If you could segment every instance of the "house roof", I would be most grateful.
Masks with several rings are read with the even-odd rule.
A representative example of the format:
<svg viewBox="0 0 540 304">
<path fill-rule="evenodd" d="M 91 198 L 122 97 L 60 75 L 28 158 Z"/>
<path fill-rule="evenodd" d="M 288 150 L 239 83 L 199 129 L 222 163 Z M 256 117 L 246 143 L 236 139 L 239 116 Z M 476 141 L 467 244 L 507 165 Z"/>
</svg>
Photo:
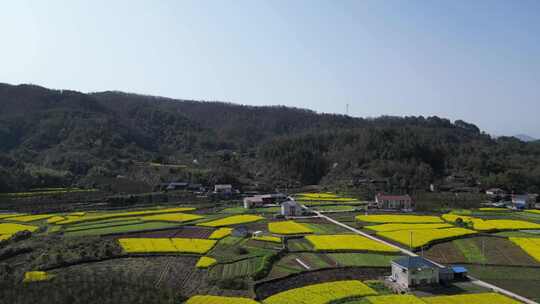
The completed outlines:
<svg viewBox="0 0 540 304">
<path fill-rule="evenodd" d="M 288 200 L 286 201 L 281 203 L 281 205 L 299 206 L 299 205 L 296 201 L 292 200 Z"/>
<path fill-rule="evenodd" d="M 404 257 L 393 260 L 393 262 L 403 267 L 408 269 L 413 268 L 439 268 L 438 266 L 426 259 L 422 257 L 416 256 L 414 257 Z"/>
<path fill-rule="evenodd" d="M 461 266 L 453 266 L 451 267 L 453 272 L 456 273 L 460 274 L 465 273 L 469 272 L 468 271 L 465 267 Z"/>
<path fill-rule="evenodd" d="M 377 194 L 377 198 L 381 199 L 382 200 L 411 200 L 411 197 L 408 195 L 391 195 Z"/>
</svg>

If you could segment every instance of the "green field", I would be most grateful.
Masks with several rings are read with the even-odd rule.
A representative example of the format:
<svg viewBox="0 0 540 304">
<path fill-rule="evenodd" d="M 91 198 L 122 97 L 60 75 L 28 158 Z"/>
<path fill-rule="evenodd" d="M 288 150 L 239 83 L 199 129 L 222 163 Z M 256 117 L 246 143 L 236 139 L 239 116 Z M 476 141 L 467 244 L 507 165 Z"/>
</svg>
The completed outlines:
<svg viewBox="0 0 540 304">
<path fill-rule="evenodd" d="M 138 231 L 153 230 L 170 228 L 179 227 L 180 225 L 176 223 L 158 222 L 142 222 L 142 223 L 114 226 L 105 227 L 93 229 L 89 229 L 81 230 L 70 232 L 66 232 L 65 234 L 72 237 L 79 236 L 88 236 L 103 235 L 121 233 L 137 232 Z"/>
<path fill-rule="evenodd" d="M 234 278 L 247 277 L 255 273 L 262 264 L 263 258 L 261 257 L 256 257 L 237 261 L 232 263 L 222 264 L 218 264 L 211 268 L 209 272 L 209 278 L 221 280 Z"/>
<path fill-rule="evenodd" d="M 390 267 L 390 262 L 399 257 L 395 255 L 372 254 L 366 253 L 329 253 L 328 256 L 337 262 L 339 266 L 353 266 L 376 267 Z"/>
<path fill-rule="evenodd" d="M 487 262 L 487 260 L 482 253 L 481 248 L 480 249 L 473 238 L 469 238 L 467 239 L 462 239 L 454 240 L 453 242 L 458 249 L 460 250 L 467 260 L 468 262 L 475 263 L 483 263 Z"/>
</svg>

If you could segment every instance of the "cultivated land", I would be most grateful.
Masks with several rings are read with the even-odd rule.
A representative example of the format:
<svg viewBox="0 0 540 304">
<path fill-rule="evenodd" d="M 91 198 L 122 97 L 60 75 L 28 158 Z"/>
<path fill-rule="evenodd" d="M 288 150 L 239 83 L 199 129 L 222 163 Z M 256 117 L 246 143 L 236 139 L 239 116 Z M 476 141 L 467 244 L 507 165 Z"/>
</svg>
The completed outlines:
<svg viewBox="0 0 540 304">
<path fill-rule="evenodd" d="M 49 289 L 54 297 L 61 298 L 66 295 L 88 301 L 95 301 L 84 290 L 99 288 L 109 295 L 131 288 L 144 291 L 144 295 L 133 296 L 133 303 L 232 303 L 342 303 L 356 304 L 383 303 L 465 303 L 460 301 L 473 301 L 477 303 L 520 303 L 468 282 L 461 282 L 446 288 L 427 290 L 408 295 L 393 295 L 381 282 L 390 272 L 390 262 L 404 253 L 391 246 L 368 238 L 316 215 L 289 219 L 275 218 L 276 207 L 248 210 L 241 207 L 238 201 L 198 203 L 183 202 L 156 207 L 143 206 L 123 209 L 39 214 L 4 213 L 0 215 L 0 272 L 1 280 L 0 298 L 16 303 L 29 303 L 35 299 L 30 296 Z M 540 263 L 538 256 L 540 237 L 534 225 L 540 225 L 540 218 L 536 213 L 501 210 L 456 210 L 451 213 L 409 214 L 366 214 L 363 210 L 318 208 L 332 218 L 395 245 L 412 250 L 442 264 L 466 266 L 474 277 L 535 300 L 540 300 Z M 302 194 L 304 201 L 320 206 L 346 206 L 357 200 L 328 193 Z M 237 227 L 261 234 L 257 238 L 236 233 Z M 456 224 L 457 217 L 462 217 L 465 223 Z M 111 296 L 103 303 L 108 303 L 117 296 Z"/>
</svg>

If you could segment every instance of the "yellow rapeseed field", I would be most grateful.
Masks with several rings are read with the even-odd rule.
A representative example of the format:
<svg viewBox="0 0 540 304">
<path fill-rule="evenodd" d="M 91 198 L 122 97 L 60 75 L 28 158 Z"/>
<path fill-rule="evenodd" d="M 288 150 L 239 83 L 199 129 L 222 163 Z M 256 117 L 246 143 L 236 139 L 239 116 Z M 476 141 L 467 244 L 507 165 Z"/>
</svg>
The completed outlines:
<svg viewBox="0 0 540 304">
<path fill-rule="evenodd" d="M 152 215 L 156 214 L 173 213 L 191 211 L 195 210 L 195 208 L 178 207 L 176 208 L 156 209 L 136 211 L 123 212 L 107 213 L 88 213 L 82 216 L 75 215 L 73 216 L 68 216 L 68 219 L 57 223 L 62 225 L 73 224 L 91 221 L 95 221 L 108 219 L 125 217 L 144 216 Z"/>
<path fill-rule="evenodd" d="M 538 261 L 540 262 L 540 238 L 530 238 L 514 237 L 510 237 L 510 241 L 511 241 L 519 246 L 525 251 L 532 257 Z"/>
<path fill-rule="evenodd" d="M 435 224 L 385 224 L 369 226 L 365 226 L 364 228 L 379 232 L 397 231 L 404 230 L 409 230 L 430 229 L 449 228 L 453 227 L 452 225 L 445 223 Z"/>
<path fill-rule="evenodd" d="M 45 219 L 53 217 L 55 215 L 49 214 L 42 214 L 38 215 L 26 215 L 14 217 L 10 217 L 9 220 L 10 221 L 25 222 L 31 222 Z"/>
<path fill-rule="evenodd" d="M 124 251 L 128 253 L 186 253 L 205 254 L 216 244 L 215 240 L 181 238 L 180 238 L 123 238 L 118 240 Z"/>
<path fill-rule="evenodd" d="M 443 223 L 442 219 L 436 216 L 409 215 L 394 215 L 387 214 L 383 215 L 359 215 L 355 218 L 360 221 L 374 223 Z"/>
<path fill-rule="evenodd" d="M 203 216 L 191 214 L 181 213 L 165 213 L 167 214 L 163 214 L 146 216 L 141 217 L 141 220 L 148 221 L 158 221 L 177 222 L 181 223 L 182 222 L 186 222 L 195 220 L 203 218 Z"/>
<path fill-rule="evenodd" d="M 445 296 L 425 297 L 421 299 L 428 304 L 462 304 L 466 303 L 477 304 L 517 304 L 522 303 L 496 293 L 480 293 L 478 294 L 466 294 L 449 296 Z"/>
<path fill-rule="evenodd" d="M 28 283 L 28 282 L 32 282 L 45 281 L 50 279 L 54 276 L 52 275 L 42 271 L 32 271 L 30 272 L 26 272 L 24 276 L 23 282 Z"/>
<path fill-rule="evenodd" d="M 442 229 L 409 230 L 394 231 L 384 232 L 378 232 L 377 235 L 381 236 L 405 245 L 410 246 L 411 238 L 411 231 L 412 233 L 412 247 L 415 248 L 426 245 L 434 241 L 439 240 L 449 239 L 461 236 L 474 234 L 478 232 L 472 230 L 461 228 L 444 228 Z"/>
<path fill-rule="evenodd" d="M 259 237 L 252 237 L 253 240 L 269 242 L 277 243 L 281 243 L 282 241 L 280 237 L 268 236 L 261 236 Z"/>
<path fill-rule="evenodd" d="M 213 258 L 209 257 L 203 256 L 198 261 L 196 265 L 197 268 L 207 268 L 216 264 L 217 262 L 217 260 Z"/>
<path fill-rule="evenodd" d="M 445 214 L 441 216 L 445 220 L 449 222 L 456 222 L 460 218 L 466 223 L 472 225 L 473 229 L 480 231 L 501 230 L 533 230 L 540 229 L 540 224 L 538 224 L 521 220 L 507 220 L 503 219 L 491 220 L 485 220 L 469 216 L 464 216 L 452 214 Z"/>
<path fill-rule="evenodd" d="M 232 228 L 222 227 L 213 232 L 209 237 L 209 239 L 221 239 L 225 237 L 230 235 L 233 229 Z"/>
<path fill-rule="evenodd" d="M 359 235 L 349 234 L 351 235 L 310 235 L 305 237 L 308 242 L 310 242 L 316 251 L 362 251 L 385 252 L 398 252 L 398 250 L 392 247 Z"/>
<path fill-rule="evenodd" d="M 48 219 L 47 218 L 47 223 L 52 224 L 65 220 L 65 218 L 61 216 L 54 216 L 52 217 Z"/>
<path fill-rule="evenodd" d="M 260 303 L 248 298 L 232 297 L 214 296 L 208 295 L 198 295 L 190 298 L 185 304 L 258 304 Z"/>
<path fill-rule="evenodd" d="M 196 224 L 200 226 L 213 227 L 218 227 L 234 225 L 239 224 L 243 224 L 258 221 L 264 219 L 264 217 L 256 215 L 233 215 L 235 216 L 231 216 L 224 218 L 208 222 L 198 224 Z"/>
<path fill-rule="evenodd" d="M 0 215 L 0 219 L 6 219 L 12 217 L 21 216 L 26 214 L 9 213 L 3 213 L 1 214 Z"/>
<path fill-rule="evenodd" d="M 308 227 L 293 221 L 281 221 L 279 222 L 272 222 L 268 224 L 268 228 L 271 233 L 284 235 L 303 234 L 308 234 L 313 233 L 313 230 L 312 230 Z"/>
<path fill-rule="evenodd" d="M 11 223 L 0 223 L 0 234 L 3 235 L 11 235 L 16 233 L 20 231 L 29 230 L 27 231 L 33 232 L 35 231 L 39 228 L 35 226 Z"/>
<path fill-rule="evenodd" d="M 496 212 L 505 211 L 509 211 L 509 209 L 505 208 L 495 208 L 491 207 L 491 208 L 486 207 L 484 208 L 480 208 L 477 210 L 482 211 L 489 211 L 487 212 L 492 211 Z"/>
<path fill-rule="evenodd" d="M 417 297 L 413 295 L 384 295 L 382 296 L 372 296 L 366 297 L 369 303 L 376 304 L 426 304 L 422 300 Z"/>
<path fill-rule="evenodd" d="M 360 281 L 350 280 L 352 281 L 340 281 L 317 284 L 289 290 L 279 293 L 267 298 L 262 302 L 265 304 L 326 304 L 340 300 L 377 294 L 375 291 Z"/>
<path fill-rule="evenodd" d="M 0 235 L 0 241 L 2 241 L 10 239 L 12 235 L 5 234 L 7 235 Z"/>
</svg>

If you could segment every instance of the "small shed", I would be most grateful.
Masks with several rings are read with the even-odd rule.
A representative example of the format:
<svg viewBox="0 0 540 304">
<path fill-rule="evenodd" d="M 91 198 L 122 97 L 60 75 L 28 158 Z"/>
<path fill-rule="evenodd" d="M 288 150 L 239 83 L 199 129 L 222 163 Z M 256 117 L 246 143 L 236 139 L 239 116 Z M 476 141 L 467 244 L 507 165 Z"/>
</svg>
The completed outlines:
<svg viewBox="0 0 540 304">
<path fill-rule="evenodd" d="M 289 199 L 281 204 L 281 215 L 286 216 L 300 216 L 303 214 L 303 210 L 301 206 L 295 201 L 293 199 Z"/>
<path fill-rule="evenodd" d="M 214 187 L 214 192 L 217 193 L 227 194 L 231 194 L 233 190 L 232 185 L 228 184 L 216 184 Z"/>
<path fill-rule="evenodd" d="M 454 281 L 455 280 L 463 280 L 467 279 L 468 270 L 465 267 L 456 265 L 451 267 L 453 274 Z"/>
</svg>

